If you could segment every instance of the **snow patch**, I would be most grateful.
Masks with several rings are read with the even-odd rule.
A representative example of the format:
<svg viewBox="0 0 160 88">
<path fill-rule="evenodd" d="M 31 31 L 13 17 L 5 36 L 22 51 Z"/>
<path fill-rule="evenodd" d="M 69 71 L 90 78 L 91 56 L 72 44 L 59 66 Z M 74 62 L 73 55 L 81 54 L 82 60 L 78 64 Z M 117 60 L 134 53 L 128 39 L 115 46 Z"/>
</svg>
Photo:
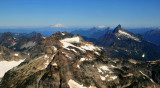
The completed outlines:
<svg viewBox="0 0 160 88">
<path fill-rule="evenodd" d="M 70 56 L 67 56 L 69 55 L 64 52 L 61 53 L 64 54 L 66 57 L 71 58 Z"/>
<path fill-rule="evenodd" d="M 101 80 L 105 81 L 103 80 L 107 79 L 105 77 L 100 75 Z"/>
<path fill-rule="evenodd" d="M 102 66 L 98 68 L 101 69 L 105 71 L 110 71 L 108 67 L 109 66 Z"/>
<path fill-rule="evenodd" d="M 68 42 L 69 43 L 80 42 L 80 38 L 77 36 L 75 37 L 70 38 L 66 38 L 62 40 L 60 41 L 62 42 Z"/>
<path fill-rule="evenodd" d="M 94 46 L 95 45 L 90 44 L 86 44 L 80 47 L 86 50 L 91 50 L 89 51 L 98 50 L 96 49 L 101 50 L 99 48 Z"/>
<path fill-rule="evenodd" d="M 54 48 L 54 51 L 57 51 L 57 48 L 55 46 L 51 46 Z"/>
<path fill-rule="evenodd" d="M 49 56 L 47 55 L 45 55 L 44 58 L 49 58 Z"/>
<path fill-rule="evenodd" d="M 19 65 L 20 63 L 24 61 L 25 60 L 21 60 L 17 61 L 0 61 L 0 78 L 3 77 L 6 72 L 14 67 Z"/>
<path fill-rule="evenodd" d="M 78 52 L 74 49 L 66 48 L 64 49 L 71 50 L 76 53 Z"/>
<path fill-rule="evenodd" d="M 112 68 L 117 68 L 113 65 L 111 65 Z"/>
<path fill-rule="evenodd" d="M 30 41 L 26 43 L 21 46 L 20 49 L 33 47 L 34 46 L 36 45 L 36 42 Z"/>
<path fill-rule="evenodd" d="M 44 68 L 47 68 L 48 64 L 50 63 L 48 59 L 44 64 Z"/>
<path fill-rule="evenodd" d="M 17 56 L 20 54 L 16 53 L 13 55 Z"/>
<path fill-rule="evenodd" d="M 62 40 L 59 41 L 63 44 L 63 48 L 67 48 L 67 47 L 71 46 L 80 50 L 84 52 L 87 52 L 85 50 L 70 43 L 80 43 L 80 39 L 77 35 L 77 37 L 70 38 L 66 38 Z"/>
<path fill-rule="evenodd" d="M 70 79 L 68 82 L 69 87 L 72 88 L 97 88 L 94 86 L 86 87 L 82 85 L 84 84 L 81 85 L 74 81 L 75 80 Z"/>
<path fill-rule="evenodd" d="M 136 41 L 141 42 L 140 39 L 137 38 L 124 31 L 120 30 L 118 32 L 122 35 L 128 36 L 127 37 L 135 40 Z"/>
<path fill-rule="evenodd" d="M 108 81 L 111 81 L 117 79 L 117 76 L 110 76 Z"/>
<path fill-rule="evenodd" d="M 89 58 L 84 58 L 84 57 L 79 60 L 83 62 L 84 61 L 89 61 L 90 60 L 91 62 L 92 58 L 90 55 Z"/>
<path fill-rule="evenodd" d="M 55 66 L 57 66 L 57 63 L 54 62 L 52 65 Z"/>
<path fill-rule="evenodd" d="M 70 49 L 74 52 L 76 53 L 78 52 L 74 49 Z"/>
<path fill-rule="evenodd" d="M 80 70 L 80 66 L 78 65 L 77 66 Z"/>
<path fill-rule="evenodd" d="M 117 76 L 111 76 L 110 78 L 113 80 L 117 79 Z"/>
<path fill-rule="evenodd" d="M 144 59 L 145 55 L 145 54 L 143 54 L 142 56 Z"/>
<path fill-rule="evenodd" d="M 42 64 L 45 66 L 41 68 L 41 70 L 46 69 L 44 68 L 48 68 L 47 67 L 52 60 L 55 55 L 56 54 L 53 54 L 51 59 L 47 56 L 48 58 L 49 59 L 43 58 L 47 61 L 46 62 Z M 44 56 L 45 58 L 46 55 Z"/>
<path fill-rule="evenodd" d="M 98 68 L 97 68 L 99 73 L 102 73 L 103 74 L 107 72 L 112 73 L 113 73 L 109 68 L 108 66 L 102 66 Z"/>
<path fill-rule="evenodd" d="M 60 33 L 64 36 L 66 34 L 64 33 Z"/>
<path fill-rule="evenodd" d="M 81 43 L 80 37 L 76 36 L 77 37 L 67 38 L 66 38 L 59 41 L 63 44 L 63 48 L 67 48 L 67 47 L 71 46 L 80 50 L 84 52 L 86 52 L 86 50 L 91 50 L 89 51 L 98 50 L 102 50 L 100 48 L 95 46 L 92 44 L 87 44 L 87 43 L 82 45 L 79 47 L 76 46 L 70 43 Z M 69 50 L 69 49 L 68 48 L 68 50 Z M 73 49 L 73 51 L 74 51 L 74 50 Z M 98 52 L 97 53 L 98 55 Z"/>
<path fill-rule="evenodd" d="M 100 56 L 101 55 L 97 52 L 94 53 Z"/>
<path fill-rule="evenodd" d="M 41 37 L 44 39 L 46 39 L 46 37 L 44 36 Z"/>
<path fill-rule="evenodd" d="M 85 58 L 81 58 L 80 61 L 85 61 L 87 59 Z"/>
<path fill-rule="evenodd" d="M 137 61 L 132 59 L 129 59 L 128 61 L 134 64 L 137 64 Z"/>
</svg>

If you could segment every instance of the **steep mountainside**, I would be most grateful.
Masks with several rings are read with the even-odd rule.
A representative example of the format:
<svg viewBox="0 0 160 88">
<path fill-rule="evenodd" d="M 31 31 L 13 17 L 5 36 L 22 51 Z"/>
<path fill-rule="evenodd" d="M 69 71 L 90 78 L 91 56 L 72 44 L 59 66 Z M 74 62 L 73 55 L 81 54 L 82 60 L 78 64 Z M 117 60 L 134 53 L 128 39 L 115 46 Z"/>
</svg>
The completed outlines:
<svg viewBox="0 0 160 88">
<path fill-rule="evenodd" d="M 103 52 L 103 48 L 95 46 L 89 42 L 85 42 L 79 35 L 75 35 L 69 34 L 65 32 L 63 33 L 58 32 L 50 37 L 42 41 L 41 44 L 34 47 L 30 50 L 30 56 L 22 63 L 18 66 L 8 71 L 3 78 L 1 83 L 0 88 L 122 88 L 126 87 L 131 88 L 143 88 L 159 87 L 160 80 L 159 69 L 159 61 L 149 62 L 139 62 L 132 59 L 127 60 L 121 59 L 107 59 Z"/>
<path fill-rule="evenodd" d="M 15 61 L 21 59 L 23 56 L 24 58 L 25 53 L 17 52 L 11 51 L 13 50 L 8 49 L 5 47 L 0 45 L 0 61 Z"/>
<path fill-rule="evenodd" d="M 16 35 L 15 37 L 16 34 L 13 34 L 9 32 L 5 33 L 4 32 L 0 38 L 0 43 L 1 45 L 6 47 L 12 50 L 17 51 L 21 51 L 32 48 L 33 47 L 38 44 L 43 40 L 45 39 L 45 37 L 38 33 L 32 33 L 28 35 L 24 35 L 23 37 L 23 33 L 21 36 L 21 34 L 17 34 L 17 37 Z M 34 36 L 32 37 L 28 37 L 29 35 Z"/>
<path fill-rule="evenodd" d="M 145 40 L 142 36 L 135 34 L 131 32 L 129 32 L 121 28 L 121 25 L 119 25 L 112 31 L 114 32 L 108 32 L 103 36 L 98 39 L 96 43 L 98 45 L 106 47 L 106 55 L 107 53 L 108 57 L 113 58 L 123 58 L 130 59 L 130 58 L 138 60 L 153 60 L 160 59 L 160 47 L 154 44 L 149 41 Z"/>
<path fill-rule="evenodd" d="M 156 30 L 152 30 L 150 31 L 149 31 L 143 34 L 144 38 L 151 41 L 156 44 L 160 45 L 160 31 Z"/>
</svg>

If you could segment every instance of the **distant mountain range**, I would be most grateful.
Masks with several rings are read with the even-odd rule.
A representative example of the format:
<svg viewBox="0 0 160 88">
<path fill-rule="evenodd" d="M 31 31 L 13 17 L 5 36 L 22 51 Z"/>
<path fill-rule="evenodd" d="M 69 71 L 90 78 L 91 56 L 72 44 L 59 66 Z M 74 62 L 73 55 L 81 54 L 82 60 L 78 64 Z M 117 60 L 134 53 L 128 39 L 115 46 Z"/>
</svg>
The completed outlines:
<svg viewBox="0 0 160 88">
<path fill-rule="evenodd" d="M 149 31 L 154 30 L 156 31 L 160 30 L 160 27 L 143 27 L 145 28 L 141 27 L 143 28 L 126 28 L 127 30 L 137 34 L 142 34 Z"/>
<path fill-rule="evenodd" d="M 50 37 L 52 34 L 58 32 L 56 31 L 64 32 L 64 31 L 68 32 L 72 32 L 73 30 L 77 30 L 82 29 L 86 30 L 89 28 L 81 28 L 73 27 L 75 28 L 69 27 L 71 28 L 57 27 L 59 28 L 51 27 L 41 27 L 39 28 L 0 28 L 0 36 L 1 34 L 1 33 L 8 32 L 14 33 L 17 34 L 15 33 L 27 34 L 33 32 L 33 31 L 37 33 L 41 33 L 43 35 L 47 37 Z"/>
<path fill-rule="evenodd" d="M 16 33 L 4 32 L 6 33 L 1 33 L 0 40 L 0 45 L 2 45 L 6 47 L 15 51 L 22 51 L 28 49 L 29 49 L 37 44 L 38 44 L 47 37 L 42 36 L 40 33 L 33 32 L 31 33 Z"/>
<path fill-rule="evenodd" d="M 110 30 L 112 28 L 107 27 L 109 28 L 103 28 L 105 29 L 99 28 L 94 27 L 88 30 L 77 30 L 70 32 L 73 34 L 78 34 L 82 36 L 84 36 L 88 38 L 95 38 L 96 39 L 100 37 Z"/>
<path fill-rule="evenodd" d="M 58 31 L 63 32 L 65 31 L 69 33 L 76 34 L 81 34 L 79 35 L 84 36 L 90 38 L 96 38 L 96 40 L 98 36 L 99 37 L 104 34 L 109 30 L 111 30 L 109 31 L 113 30 L 113 27 L 108 27 L 110 26 L 102 28 L 96 27 L 91 28 L 87 27 L 56 27 L 58 28 L 54 27 L 47 27 L 31 28 L 0 28 L 0 36 L 2 32 L 3 33 L 5 32 L 18 33 L 24 33 L 24 34 L 33 32 L 34 31 L 38 33 L 40 33 L 45 36 L 48 37 L 50 37 L 52 34 L 57 32 Z M 149 27 L 143 28 L 144 27 L 140 28 L 126 28 L 127 30 L 137 34 L 143 34 L 148 31 L 152 30 L 159 31 L 160 29 L 160 27 Z"/>
</svg>

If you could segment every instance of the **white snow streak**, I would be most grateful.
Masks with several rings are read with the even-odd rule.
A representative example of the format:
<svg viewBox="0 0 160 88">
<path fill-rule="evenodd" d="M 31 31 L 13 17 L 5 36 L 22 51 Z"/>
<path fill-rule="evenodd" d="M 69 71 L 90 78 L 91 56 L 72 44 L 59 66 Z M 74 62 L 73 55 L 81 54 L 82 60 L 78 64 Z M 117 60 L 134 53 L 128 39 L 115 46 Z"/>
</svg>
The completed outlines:
<svg viewBox="0 0 160 88">
<path fill-rule="evenodd" d="M 70 79 L 68 82 L 69 87 L 72 88 L 97 88 L 93 86 L 87 87 L 83 86 L 83 84 L 81 85 L 74 81 L 75 80 Z"/>
<path fill-rule="evenodd" d="M 80 37 L 76 36 L 77 37 L 67 38 L 61 40 L 59 41 L 63 44 L 63 48 L 67 48 L 65 49 L 69 50 L 67 47 L 71 46 L 72 47 L 76 48 L 84 52 L 86 52 L 86 50 L 91 50 L 89 51 L 98 50 L 102 50 L 100 48 L 95 46 L 92 44 L 87 44 L 87 43 L 82 45 L 79 47 L 72 44 L 73 43 L 82 43 L 80 39 Z M 73 50 L 72 50 L 72 51 L 76 52 Z M 97 54 L 98 54 L 98 53 L 97 52 Z"/>
<path fill-rule="evenodd" d="M 75 42 L 80 42 L 80 38 L 77 36 L 75 37 L 70 38 L 66 38 L 62 40 L 60 41 L 62 42 L 72 43 Z"/>
<path fill-rule="evenodd" d="M 52 60 L 55 55 L 56 54 L 53 54 L 51 60 L 47 55 L 43 56 L 48 58 L 43 58 L 47 61 L 43 64 L 45 66 L 41 68 L 41 70 L 46 69 L 44 68 L 48 68 L 47 67 Z"/>
<path fill-rule="evenodd" d="M 44 68 L 47 68 L 48 64 L 50 63 L 48 59 L 44 64 Z"/>
<path fill-rule="evenodd" d="M 124 31 L 120 30 L 118 32 L 122 35 L 128 36 L 127 37 L 135 40 L 136 41 L 140 42 L 141 41 L 137 38 Z"/>
<path fill-rule="evenodd" d="M 98 71 L 101 72 L 106 71 L 104 72 L 108 71 L 111 72 L 108 67 L 109 66 L 102 66 L 98 68 Z"/>
<path fill-rule="evenodd" d="M 25 60 L 20 60 L 18 61 L 0 61 L 0 78 L 4 76 L 5 72 L 6 72 L 12 68 L 18 65 Z"/>
<path fill-rule="evenodd" d="M 100 56 L 101 55 L 97 52 L 94 53 Z"/>
<path fill-rule="evenodd" d="M 83 46 L 80 47 L 86 50 L 90 50 L 91 51 L 99 49 L 100 48 L 93 46 L 95 45 L 90 44 L 86 44 Z"/>
<path fill-rule="evenodd" d="M 150 79 L 151 82 L 154 83 L 153 79 L 152 79 L 141 71 L 139 71 L 140 73 Z"/>
</svg>

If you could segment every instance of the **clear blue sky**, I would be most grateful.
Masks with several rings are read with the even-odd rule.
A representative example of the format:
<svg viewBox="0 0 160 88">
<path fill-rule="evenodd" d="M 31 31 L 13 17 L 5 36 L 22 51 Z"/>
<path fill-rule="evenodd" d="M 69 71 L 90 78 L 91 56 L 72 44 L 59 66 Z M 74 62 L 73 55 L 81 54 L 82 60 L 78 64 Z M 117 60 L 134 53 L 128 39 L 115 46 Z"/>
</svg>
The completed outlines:
<svg viewBox="0 0 160 88">
<path fill-rule="evenodd" d="M 120 24 L 121 24 L 126 27 L 134 27 L 155 26 L 160 26 L 160 0 L 0 0 L 0 27 L 37 27 L 48 26 L 58 24 L 62 24 L 68 26 L 96 26 L 100 25 L 113 26 Z"/>
</svg>

